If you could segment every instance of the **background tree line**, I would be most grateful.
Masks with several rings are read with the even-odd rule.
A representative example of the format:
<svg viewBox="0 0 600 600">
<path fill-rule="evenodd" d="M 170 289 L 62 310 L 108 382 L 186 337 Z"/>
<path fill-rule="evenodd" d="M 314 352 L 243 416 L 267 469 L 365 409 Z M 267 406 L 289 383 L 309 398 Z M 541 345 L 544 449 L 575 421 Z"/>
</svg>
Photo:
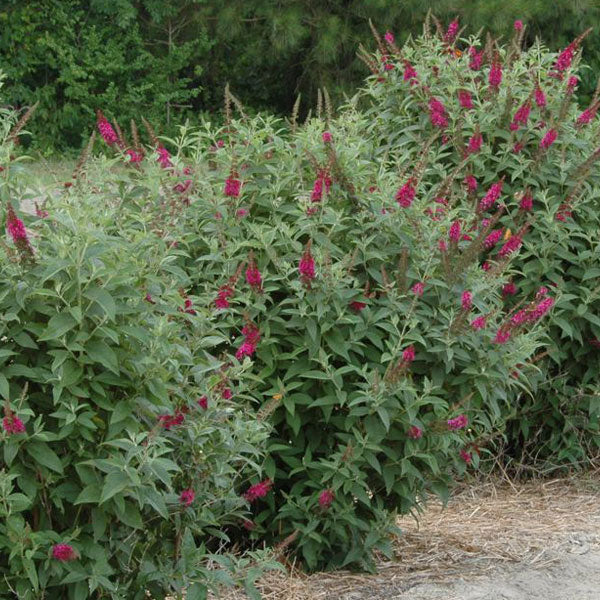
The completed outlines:
<svg viewBox="0 0 600 600">
<path fill-rule="evenodd" d="M 558 50 L 600 17 L 600 3 L 596 0 L 441 0 L 184 0 L 3 0 L 0 9 L 0 68 L 7 74 L 3 102 L 20 108 L 40 101 L 37 116 L 30 125 L 37 146 L 46 151 L 80 147 L 93 126 L 95 109 L 101 107 L 108 117 L 126 125 L 131 118 L 145 116 L 167 134 L 184 118 L 197 118 L 199 114 L 220 110 L 225 82 L 250 110 L 267 110 L 282 114 L 289 113 L 298 93 L 302 93 L 305 108 L 316 101 L 316 89 L 326 87 L 336 102 L 354 90 L 368 72 L 355 55 L 360 43 L 373 47 L 368 22 L 370 18 L 379 29 L 393 31 L 399 42 L 420 31 L 426 12 L 430 7 L 445 24 L 455 17 L 472 32 L 485 27 L 496 36 L 509 37 L 514 19 L 521 18 L 528 24 L 527 41 L 532 42 L 539 33 L 550 47 Z M 586 62 L 594 67 L 600 65 L 600 37 L 596 31 L 584 41 Z M 597 83 L 593 68 L 582 75 L 581 89 L 589 94 Z"/>
</svg>

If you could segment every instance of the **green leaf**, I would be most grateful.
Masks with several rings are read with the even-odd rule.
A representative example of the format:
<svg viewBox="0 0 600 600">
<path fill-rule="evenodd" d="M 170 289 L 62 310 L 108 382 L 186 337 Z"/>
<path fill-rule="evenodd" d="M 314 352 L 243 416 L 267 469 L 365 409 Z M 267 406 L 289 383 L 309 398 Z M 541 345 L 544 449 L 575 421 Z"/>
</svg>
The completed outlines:
<svg viewBox="0 0 600 600">
<path fill-rule="evenodd" d="M 130 401 L 124 400 L 120 400 L 116 405 L 113 411 L 110 421 L 110 425 L 121 422 L 133 414 L 133 407 Z"/>
<path fill-rule="evenodd" d="M 118 515 L 121 521 L 130 527 L 134 529 L 143 529 L 143 524 L 140 512 L 138 508 L 131 502 L 125 502 L 125 512 L 118 511 Z"/>
<path fill-rule="evenodd" d="M 25 495 L 21 493 L 16 493 L 8 495 L 8 502 L 10 506 L 11 512 L 20 512 L 28 509 L 31 504 L 31 500 Z"/>
<path fill-rule="evenodd" d="M 57 455 L 46 443 L 34 441 L 25 445 L 26 452 L 38 463 L 48 468 L 61 474 L 63 474 L 63 467 L 61 461 Z"/>
<path fill-rule="evenodd" d="M 92 524 L 94 535 L 94 540 L 97 541 L 103 536 L 106 529 L 107 523 L 107 518 L 106 514 L 104 510 L 98 507 L 92 509 Z"/>
<path fill-rule="evenodd" d="M 302 377 L 315 379 L 326 380 L 330 379 L 330 376 L 326 373 L 322 371 L 311 370 L 300 373 L 301 378 Z"/>
<path fill-rule="evenodd" d="M 28 578 L 36 592 L 38 591 L 39 587 L 39 582 L 36 567 L 34 561 L 25 557 L 22 562 L 28 577 Z"/>
<path fill-rule="evenodd" d="M 101 364 L 117 375 L 119 372 L 118 360 L 114 351 L 104 342 L 99 340 L 95 340 L 87 343 L 85 349 L 87 356 L 93 361 Z"/>
<path fill-rule="evenodd" d="M 85 297 L 91 300 L 100 306 L 109 320 L 114 320 L 116 313 L 116 305 L 111 295 L 103 288 L 96 286 L 88 288 L 84 294 Z"/>
<path fill-rule="evenodd" d="M 598 267 L 593 267 L 586 270 L 584 276 L 582 277 L 582 281 L 587 281 L 585 280 L 596 278 L 600 278 L 600 268 Z"/>
<path fill-rule="evenodd" d="M 5 376 L 2 374 L 0 374 L 0 395 L 6 400 L 10 400 L 10 396 L 9 383 Z"/>
<path fill-rule="evenodd" d="M 19 445 L 17 440 L 9 438 L 10 439 L 3 443 L 3 454 L 5 464 L 10 467 L 19 450 Z"/>
<path fill-rule="evenodd" d="M 186 600 L 206 600 L 207 596 L 207 587 L 199 582 L 196 582 L 186 589 Z"/>
<path fill-rule="evenodd" d="M 79 494 L 73 503 L 76 505 L 84 503 L 90 503 L 97 504 L 100 499 L 101 492 L 99 484 L 92 484 L 85 487 Z"/>
<path fill-rule="evenodd" d="M 50 319 L 47 326 L 44 330 L 44 334 L 37 338 L 41 341 L 56 339 L 62 336 L 74 327 L 77 323 L 76 320 L 68 313 L 64 312 L 55 315 Z"/>
<path fill-rule="evenodd" d="M 13 336 L 14 341 L 20 346 L 25 348 L 38 349 L 38 345 L 36 343 L 31 337 L 30 335 L 23 331 Z"/>
<path fill-rule="evenodd" d="M 103 486 L 99 504 L 102 504 L 128 487 L 132 483 L 129 477 L 125 472 L 119 471 L 108 473 Z"/>
</svg>

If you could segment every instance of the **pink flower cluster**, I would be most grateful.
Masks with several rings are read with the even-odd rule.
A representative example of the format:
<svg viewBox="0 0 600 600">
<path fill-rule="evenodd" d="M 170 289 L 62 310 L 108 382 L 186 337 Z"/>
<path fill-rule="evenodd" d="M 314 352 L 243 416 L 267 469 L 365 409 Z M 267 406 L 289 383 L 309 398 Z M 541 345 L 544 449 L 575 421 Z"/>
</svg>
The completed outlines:
<svg viewBox="0 0 600 600">
<path fill-rule="evenodd" d="M 25 226 L 22 220 L 17 217 L 14 213 L 7 215 L 7 228 L 10 235 L 15 243 L 16 243 L 22 240 L 27 240 L 27 234 Z"/>
<path fill-rule="evenodd" d="M 514 235 L 507 240 L 500 250 L 498 254 L 499 257 L 504 257 L 508 256 L 514 252 L 519 249 L 522 244 L 522 238 L 518 235 Z"/>
<path fill-rule="evenodd" d="M 314 183 L 312 192 L 311 197 L 311 202 L 318 202 L 322 200 L 323 190 L 328 195 L 332 181 L 328 174 L 326 170 L 320 170 Z"/>
<path fill-rule="evenodd" d="M 542 89 L 538 86 L 537 86 L 534 93 L 534 96 L 537 106 L 541 108 L 545 107 L 547 103 L 545 94 Z"/>
<path fill-rule="evenodd" d="M 462 460 L 464 460 L 466 464 L 470 464 L 472 460 L 472 455 L 465 449 L 461 449 L 459 453 L 460 456 Z"/>
<path fill-rule="evenodd" d="M 396 202 L 402 207 L 406 208 L 410 207 L 416 195 L 415 180 L 411 176 L 406 183 L 397 190 L 395 197 Z"/>
<path fill-rule="evenodd" d="M 143 158 L 143 154 L 139 153 L 132 149 L 127 149 L 126 154 L 129 158 L 129 163 L 136 164 L 141 162 Z"/>
<path fill-rule="evenodd" d="M 444 41 L 448 43 L 453 43 L 458 33 L 459 25 L 458 21 L 455 19 L 450 23 L 444 36 Z"/>
<path fill-rule="evenodd" d="M 533 199 L 530 193 L 525 193 L 527 194 L 524 194 L 520 202 L 520 209 L 524 211 L 525 212 L 530 212 L 533 208 Z"/>
<path fill-rule="evenodd" d="M 472 98 L 470 92 L 464 90 L 460 90 L 458 94 L 459 99 L 459 103 L 462 108 L 468 109 L 472 109 L 473 105 Z"/>
<path fill-rule="evenodd" d="M 193 301 L 186 297 L 184 299 L 184 306 L 183 308 L 179 308 L 179 311 L 185 313 L 185 314 L 196 315 L 197 313 L 195 309 L 193 307 Z"/>
<path fill-rule="evenodd" d="M 480 316 L 476 318 L 471 322 L 471 327 L 475 330 L 480 330 L 485 328 L 486 326 L 486 317 L 484 316 Z"/>
<path fill-rule="evenodd" d="M 358 301 L 353 301 L 349 303 L 349 307 L 355 312 L 361 312 L 368 305 L 364 302 Z"/>
<path fill-rule="evenodd" d="M 512 281 L 505 284 L 502 289 L 502 295 L 505 296 L 515 295 L 518 291 L 516 286 Z"/>
<path fill-rule="evenodd" d="M 418 282 L 413 285 L 411 289 L 414 295 L 418 297 L 419 297 L 423 295 L 424 291 L 424 283 L 420 282 Z"/>
<path fill-rule="evenodd" d="M 414 348 L 411 344 L 403 352 L 402 357 L 403 363 L 407 366 L 414 361 L 415 357 L 415 352 Z"/>
<path fill-rule="evenodd" d="M 324 509 L 328 509 L 333 502 L 335 497 L 334 492 L 330 489 L 324 489 L 320 494 L 318 500 L 319 505 Z"/>
<path fill-rule="evenodd" d="M 195 492 L 191 489 L 186 489 L 181 492 L 179 499 L 179 501 L 183 506 L 189 507 L 193 502 L 195 498 Z"/>
<path fill-rule="evenodd" d="M 310 242 L 306 247 L 302 256 L 299 263 L 299 270 L 302 282 L 306 285 L 309 285 L 311 281 L 315 278 L 315 264 L 314 259 L 311 253 Z"/>
<path fill-rule="evenodd" d="M 192 180 L 190 179 L 186 179 L 186 180 L 177 184 L 173 187 L 173 190 L 177 192 L 182 194 L 186 192 L 190 188 L 192 184 Z"/>
<path fill-rule="evenodd" d="M 496 229 L 489 233 L 489 234 L 485 239 L 483 243 L 484 247 L 489 250 L 495 246 L 499 242 L 502 237 L 503 233 L 503 229 Z"/>
<path fill-rule="evenodd" d="M 236 353 L 236 359 L 241 361 L 246 356 L 251 357 L 255 352 L 261 336 L 258 327 L 251 323 L 247 323 L 242 330 L 242 334 L 244 337 L 244 341 L 238 349 Z"/>
<path fill-rule="evenodd" d="M 540 148 L 544 150 L 549 148 L 556 140 L 558 136 L 558 132 L 554 129 L 549 129 L 545 134 L 540 143 Z"/>
<path fill-rule="evenodd" d="M 522 105 L 520 106 L 513 117 L 512 121 L 510 125 L 510 130 L 515 131 L 519 129 L 519 126 L 526 126 L 528 121 L 531 109 L 531 105 L 529 101 L 527 101 Z"/>
<path fill-rule="evenodd" d="M 421 438 L 423 434 L 423 430 L 417 426 L 413 425 L 409 429 L 407 434 L 410 439 L 419 439 Z"/>
<path fill-rule="evenodd" d="M 408 81 L 412 84 L 415 84 L 417 79 L 417 72 L 414 68 L 409 61 L 405 60 L 404 63 L 405 70 L 404 68 L 403 79 L 404 81 Z"/>
<path fill-rule="evenodd" d="M 118 138 L 112 126 L 103 114 L 99 109 L 97 112 L 97 126 L 100 133 L 103 139 L 109 146 L 118 143 Z"/>
<path fill-rule="evenodd" d="M 161 167 L 166 169 L 172 167 L 171 156 L 168 150 L 163 146 L 159 146 L 157 149 L 158 157 L 158 161 Z"/>
<path fill-rule="evenodd" d="M 254 291 L 258 292 L 262 292 L 262 277 L 260 272 L 253 258 L 250 256 L 248 266 L 245 272 L 246 281 Z"/>
<path fill-rule="evenodd" d="M 457 220 L 452 223 L 449 230 L 449 238 L 451 242 L 458 243 L 460 239 L 461 235 L 461 223 Z"/>
<path fill-rule="evenodd" d="M 481 68 L 484 55 L 484 51 L 477 52 L 476 47 L 470 47 L 469 50 L 470 61 L 469 62 L 469 68 L 472 70 L 477 71 Z"/>
<path fill-rule="evenodd" d="M 464 428 L 468 425 L 468 419 L 466 415 L 462 414 L 458 416 L 447 421 L 448 428 L 451 430 L 458 430 Z"/>
<path fill-rule="evenodd" d="M 481 148 L 483 140 L 481 133 L 475 132 L 470 138 L 468 142 L 467 149 L 467 154 L 475 154 L 479 152 Z"/>
<path fill-rule="evenodd" d="M 3 418 L 2 425 L 4 430 L 7 435 L 12 435 L 25 433 L 26 429 L 24 424 L 22 420 L 15 415 L 14 413 L 10 412 Z"/>
<path fill-rule="evenodd" d="M 224 195 L 227 197 L 239 197 L 241 188 L 241 181 L 232 175 L 225 180 Z"/>
<path fill-rule="evenodd" d="M 489 209 L 496 203 L 500 196 L 502 191 L 503 184 L 503 180 L 501 180 L 491 185 L 489 189 L 483 199 L 481 200 L 478 209 L 482 212 Z"/>
<path fill-rule="evenodd" d="M 173 415 L 167 414 L 159 415 L 158 420 L 161 425 L 164 429 L 169 430 L 173 427 L 183 424 L 185 418 L 183 412 L 177 410 Z"/>
<path fill-rule="evenodd" d="M 515 329 L 528 323 L 534 323 L 540 319 L 550 311 L 555 301 L 552 297 L 546 296 L 547 292 L 547 288 L 541 288 L 536 297 L 536 301 L 532 302 L 528 307 L 520 310 L 513 315 L 508 322 L 503 324 L 498 330 L 494 339 L 494 343 L 501 344 L 506 343 L 511 337 Z"/>
<path fill-rule="evenodd" d="M 574 43 L 572 43 L 563 50 L 561 52 L 557 58 L 554 68 L 559 72 L 564 72 L 570 67 L 573 60 L 576 47 Z"/>
<path fill-rule="evenodd" d="M 461 304 L 462 308 L 465 312 L 469 312 L 471 310 L 472 306 L 472 296 L 471 292 L 467 291 L 463 291 L 461 298 Z"/>
<path fill-rule="evenodd" d="M 231 285 L 225 284 L 219 288 L 215 301 L 215 305 L 217 309 L 225 309 L 230 307 L 229 298 L 233 297 L 234 291 Z"/>
<path fill-rule="evenodd" d="M 60 543 L 52 546 L 52 557 L 57 560 L 61 562 L 65 562 L 77 559 L 76 553 L 73 547 L 68 544 Z"/>
<path fill-rule="evenodd" d="M 491 65 L 489 74 L 488 79 L 489 84 L 493 89 L 497 91 L 502 81 L 503 74 L 502 69 L 501 63 L 496 60 Z"/>
<path fill-rule="evenodd" d="M 251 503 L 258 499 L 266 496 L 270 490 L 272 486 L 272 482 L 269 478 L 262 481 L 249 487 L 247 491 L 243 495 L 246 500 Z"/>
<path fill-rule="evenodd" d="M 467 175 L 463 180 L 466 185 L 469 192 L 469 193 L 473 193 L 477 190 L 478 186 L 478 184 L 476 178 L 472 175 Z"/>
<path fill-rule="evenodd" d="M 428 104 L 429 108 L 429 112 L 430 120 L 433 126 L 440 129 L 444 129 L 448 127 L 448 119 L 446 110 L 443 104 L 438 100 L 434 97 L 431 97 Z"/>
</svg>

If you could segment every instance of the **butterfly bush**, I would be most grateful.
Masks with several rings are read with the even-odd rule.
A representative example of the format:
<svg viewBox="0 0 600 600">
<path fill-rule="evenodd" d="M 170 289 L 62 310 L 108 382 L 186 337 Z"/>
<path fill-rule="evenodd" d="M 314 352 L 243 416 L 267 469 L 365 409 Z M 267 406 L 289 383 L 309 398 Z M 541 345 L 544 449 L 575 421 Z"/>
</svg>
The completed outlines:
<svg viewBox="0 0 600 600">
<path fill-rule="evenodd" d="M 191 276 L 193 293 L 205 304 L 206 336 L 222 340 L 216 348 L 242 369 L 257 414 L 268 414 L 273 427 L 262 476 L 253 480 L 252 503 L 251 529 L 240 523 L 239 543 L 278 543 L 292 535 L 290 549 L 309 567 L 369 566 L 373 551 L 390 552 L 389 533 L 394 531 L 394 514 L 411 510 L 428 492 L 446 495 L 454 479 L 499 451 L 493 440 L 533 432 L 551 385 L 544 377 L 569 352 L 598 351 L 592 344 L 565 331 L 574 316 L 588 339 L 598 339 L 597 317 L 576 302 L 584 283 L 586 304 L 595 303 L 593 281 L 597 232 L 596 197 L 589 184 L 596 148 L 594 144 L 595 121 L 578 125 L 571 71 L 579 65 L 577 52 L 561 78 L 552 76 L 557 55 L 540 46 L 524 52 L 516 42 L 487 53 L 478 38 L 437 37 L 432 32 L 396 52 L 388 35 L 384 54 L 372 58 L 374 73 L 357 96 L 326 122 L 317 117 L 287 133 L 276 118 L 237 119 L 221 131 L 192 131 L 180 145 L 182 161 L 191 151 L 204 181 L 186 213 L 190 232 L 181 234 L 179 266 Z M 256 293 L 255 279 L 236 278 L 235 294 L 220 308 L 214 304 L 231 280 L 248 269 L 260 272 L 261 294 Z M 241 197 L 221 193 L 234 161 L 244 183 Z M 589 373 L 579 380 L 579 411 L 591 410 L 593 381 Z M 250 321 L 260 332 L 260 343 L 249 345 L 241 329 Z M 325 511 L 320 499 L 325 489 L 333 493 Z M 241 205 L 250 209 L 243 221 L 235 217 Z M 589 369 L 579 361 L 571 362 L 575 373 Z M 215 152 L 213 139 L 230 139 Z M 547 297 L 536 297 L 542 284 L 549 290 Z"/>
<path fill-rule="evenodd" d="M 387 59 L 400 65 L 408 59 L 419 74 L 418 85 L 408 85 L 394 72 L 386 73 L 382 82 L 371 80 L 359 98 L 371 122 L 369 135 L 381 139 L 381 147 L 393 149 L 394 141 L 402 145 L 402 152 L 392 156 L 402 164 L 419 163 L 426 140 L 440 153 L 429 160 L 412 204 L 417 209 L 428 211 L 441 186 L 464 223 L 473 222 L 473 206 L 492 223 L 483 231 L 482 219 L 474 233 L 485 236 L 479 259 L 482 268 L 502 288 L 504 310 L 517 312 L 529 304 L 541 283 L 552 290 L 554 307 L 546 317 L 550 339 L 545 350 L 530 366 L 520 363 L 512 376 L 518 380 L 539 367 L 543 372 L 533 396 L 524 393 L 519 400 L 524 414 L 518 413 L 507 425 L 508 458 L 526 466 L 536 460 L 535 468 L 584 464 L 600 447 L 600 391 L 598 382 L 600 326 L 600 209 L 598 96 L 594 95 L 588 105 L 580 106 L 576 92 L 582 66 L 582 42 L 589 31 L 584 32 L 564 47 L 552 52 L 538 40 L 528 49 L 521 46 L 524 22 L 516 20 L 514 37 L 505 47 L 485 47 L 483 40 L 467 34 L 451 45 L 431 32 L 402 48 L 401 57 L 393 54 Z M 432 96 L 446 108 L 444 136 L 439 136 L 430 118 Z M 472 153 L 473 137 L 481 134 L 483 141 L 480 152 Z M 507 343 L 511 335 L 507 328 L 498 331 L 498 342 Z M 486 313 L 472 322 L 477 329 L 493 315 Z"/>
<path fill-rule="evenodd" d="M 0 298 L 2 349 L 0 360 L 0 598 L 84 598 L 143 599 L 149 591 L 154 598 L 175 597 L 185 589 L 202 594 L 228 577 L 224 571 L 218 579 L 207 564 L 216 539 L 208 530 L 221 527 L 221 543 L 228 526 L 236 529 L 250 514 L 250 504 L 239 491 L 261 475 L 258 467 L 268 430 L 244 397 L 244 383 L 233 384 L 207 340 L 198 335 L 201 308 L 185 274 L 171 267 L 178 251 L 158 221 L 170 218 L 171 176 L 158 163 L 138 166 L 147 170 L 146 182 L 169 182 L 165 196 L 125 199 L 133 188 L 111 179 L 103 157 L 86 165 L 87 177 L 53 195 L 45 217 L 22 212 L 20 206 L 28 185 L 27 171 L 8 162 L 0 175 L 0 193 L 7 198 L 0 213 L 4 230 L 0 268 Z M 231 301 L 237 281 L 231 280 L 220 296 Z M 255 347 L 259 333 L 250 324 L 245 334 Z M 6 143 L 0 137 L 0 158 L 10 158 Z M 223 395 L 230 388 L 237 396 L 234 407 Z M 4 113 L 0 113 L 0 132 L 4 132 Z M 142 176 L 136 165 L 128 168 Z M 111 131 L 100 122 L 107 137 Z"/>
<path fill-rule="evenodd" d="M 454 480 L 495 451 L 489 440 L 501 433 L 519 392 L 533 389 L 539 379 L 538 355 L 546 349 L 545 325 L 555 308 L 514 326 L 510 317 L 523 307 L 537 308 L 536 289 L 508 302 L 501 289 L 518 272 L 515 264 L 533 227 L 522 210 L 506 225 L 511 184 L 503 171 L 487 174 L 478 167 L 498 145 L 484 125 L 474 122 L 488 89 L 469 88 L 474 105 L 467 113 L 457 100 L 457 88 L 448 93 L 430 81 L 430 65 L 438 66 L 440 79 L 447 59 L 443 41 L 420 40 L 402 56 L 413 64 L 420 77 L 405 82 L 401 66 L 369 81 L 361 94 L 326 122 L 314 117 L 291 133 L 280 120 L 263 116 L 234 120 L 221 130 L 186 130 L 173 153 L 175 165 L 191 162 L 198 179 L 187 206 L 179 205 L 176 264 L 189 278 L 188 291 L 200 316 L 198 334 L 221 360 L 228 390 L 243 382 L 243 392 L 231 394 L 230 402 L 248 401 L 273 427 L 261 473 L 237 492 L 250 503 L 251 515 L 227 533 L 243 546 L 284 543 L 308 568 L 353 566 L 370 567 L 374 551 L 389 553 L 396 514 L 411 510 L 430 492 L 446 497 Z M 403 127 L 395 129 L 358 105 L 378 101 L 396 106 Z M 234 164 L 243 186 L 235 194 L 222 192 Z M 467 142 L 479 131 L 483 142 L 476 153 L 465 153 Z M 454 149 L 456 118 L 469 129 Z M 550 287 L 548 296 L 559 304 L 564 290 Z M 497 331 L 511 330 L 506 343 L 496 343 Z M 493 93 L 495 103 L 504 93 L 503 83 Z M 132 177 L 142 186 L 144 174 L 132 171 Z M 243 220 L 236 216 L 241 206 L 249 210 Z M 229 141 L 215 150 L 214 138 Z M 453 148 L 456 165 L 446 165 Z M 503 66 L 503 82 L 512 75 Z M 511 252 L 499 252 L 510 241 Z M 405 93 L 407 106 L 397 105 Z"/>
</svg>

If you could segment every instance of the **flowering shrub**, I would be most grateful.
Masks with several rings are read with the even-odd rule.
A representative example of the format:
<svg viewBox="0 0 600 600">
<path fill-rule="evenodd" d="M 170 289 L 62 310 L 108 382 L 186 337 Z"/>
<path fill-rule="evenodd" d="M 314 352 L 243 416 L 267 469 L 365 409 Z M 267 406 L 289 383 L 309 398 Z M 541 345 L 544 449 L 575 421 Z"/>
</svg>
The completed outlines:
<svg viewBox="0 0 600 600">
<path fill-rule="evenodd" d="M 247 515 L 247 503 L 237 491 L 255 474 L 267 431 L 242 399 L 225 400 L 221 362 L 210 353 L 211 340 L 199 337 L 194 295 L 184 298 L 177 288 L 186 288 L 186 277 L 173 267 L 168 243 L 146 231 L 154 217 L 151 210 L 140 211 L 133 191 L 128 203 L 112 202 L 111 191 L 119 189 L 96 172 L 93 185 L 81 180 L 48 206 L 45 218 L 21 214 L 17 208 L 24 193 L 14 165 L 6 165 L 0 177 L 0 195 L 11 199 L 1 216 L 7 230 L 0 269 L 0 337 L 0 392 L 3 413 L 0 434 L 0 597 L 5 598 L 145 598 L 148 590 L 156 599 L 188 589 L 188 598 L 201 598 L 207 584 L 226 581 L 226 574 L 207 569 L 207 556 L 226 536 L 226 526 L 240 523 Z"/>
<path fill-rule="evenodd" d="M 98 131 L 113 159 L 96 161 L 97 174 L 119 165 L 112 175 L 81 175 L 95 164 L 80 169 L 70 192 L 105 211 L 101 226 L 73 227 L 72 205 L 59 219 L 40 217 L 38 233 L 53 248 L 40 253 L 17 216 L 7 208 L 8 235 L 4 313 L 18 315 L 5 334 L 10 343 L 32 338 L 37 352 L 9 355 L 5 432 L 12 445 L 41 413 L 68 428 L 67 411 L 98 401 L 97 380 L 115 403 L 98 408 L 109 441 L 120 435 L 104 456 L 87 456 L 84 464 L 111 477 L 116 452 L 119 473 L 136 473 L 140 485 L 164 490 L 179 511 L 192 510 L 203 493 L 221 513 L 190 513 L 189 538 L 196 545 L 210 516 L 210 533 L 247 545 L 277 544 L 279 553 L 291 547 L 308 567 L 371 567 L 373 551 L 390 553 L 395 514 L 415 509 L 430 492 L 446 497 L 453 479 L 497 451 L 496 441 L 504 436 L 513 457 L 526 448 L 528 435 L 547 438 L 547 454 L 571 450 L 572 440 L 554 426 L 587 412 L 578 432 L 594 433 L 598 410 L 597 363 L 583 362 L 579 353 L 596 347 L 598 213 L 592 166 L 599 155 L 593 146 L 596 99 L 583 117 L 574 108 L 579 39 L 557 57 L 540 46 L 521 51 L 522 23 L 508 48 L 458 38 L 458 23 L 397 49 L 392 33 L 382 38 L 377 56 L 362 56 L 375 74 L 336 118 L 330 109 L 285 133 L 281 121 L 261 117 L 233 119 L 227 103 L 225 128 L 182 129 L 178 140 L 158 140 L 147 123 L 150 147 L 132 144 L 99 113 Z M 155 563 L 128 579 L 149 586 L 150 572 L 175 578 L 173 563 L 159 557 L 179 551 L 181 523 L 164 519 L 160 536 L 176 541 L 152 549 Z M 157 459 L 172 451 L 174 466 L 189 466 L 172 480 L 143 479 L 148 456 Z M 78 544 L 47 535 L 48 552 L 63 566 L 77 565 L 85 556 Z M 564 410 L 563 399 L 552 405 L 554 422 L 540 419 L 552 390 L 559 396 L 577 386 L 590 403 Z M 199 439 L 214 440 L 211 477 L 197 471 Z M 267 419 L 273 427 L 260 469 L 251 459 Z M 109 500 L 113 516 L 123 520 L 123 504 L 103 495 L 91 499 L 95 511 Z M 111 550 L 126 573 L 134 537 L 128 532 L 125 551 Z M 116 304 L 109 316 L 101 295 L 89 297 L 87 288 L 107 290 Z M 50 389 L 67 414 L 42 410 Z M 61 429 L 39 443 L 72 443 Z M 122 401 L 128 406 L 115 422 L 104 411 L 115 411 Z M 40 354 L 53 358 L 45 371 L 36 371 Z M 249 480 L 240 481 L 235 471 L 249 463 Z M 20 394 L 32 407 L 29 414 L 13 401 Z M 56 256 L 56 265 L 43 267 L 38 256 Z M 131 477 L 114 498 L 139 484 Z M 43 286 L 43 301 L 25 291 Z M 13 373 L 11 360 L 31 370 Z M 150 339 L 137 337 L 140 328 L 155 333 Z M 85 236 L 74 245 L 66 232 Z M 81 253 L 68 254 L 65 239 Z M 95 350 L 100 341 L 114 354 Z M 138 451 L 125 444 L 123 430 Z"/>
<path fill-rule="evenodd" d="M 576 97 L 583 34 L 558 53 L 551 52 L 539 42 L 526 51 L 521 48 L 525 24 L 517 20 L 513 39 L 503 47 L 470 36 L 451 42 L 430 32 L 397 52 L 390 44 L 380 45 L 396 68 L 388 72 L 377 72 L 359 96 L 370 120 L 369 135 L 381 141 L 380 150 L 402 151 L 400 166 L 416 190 L 414 202 L 433 219 L 445 219 L 447 203 L 469 224 L 475 202 L 481 214 L 494 221 L 484 242 L 485 256 L 516 254 L 504 269 L 494 271 L 502 288 L 505 308 L 519 312 L 544 285 L 557 302 L 548 319 L 551 342 L 530 366 L 518 364 L 514 376 L 521 379 L 525 371 L 541 368 L 545 375 L 534 394 L 523 393 L 508 425 L 507 456 L 518 461 L 578 464 L 598 454 L 600 405 L 600 294 L 599 279 L 600 183 L 597 170 L 599 121 L 597 93 L 588 106 L 579 106 Z M 429 160 L 424 168 L 413 167 L 421 164 L 424 139 L 439 149 L 435 161 Z M 444 194 L 439 194 L 440 181 L 449 177 Z M 444 119 L 431 117 L 432 105 Z M 491 217 L 497 207 L 503 208 L 498 218 Z M 407 63 L 411 67 L 409 82 L 406 77 Z"/>
<path fill-rule="evenodd" d="M 520 378 L 510 377 L 520 364 L 526 364 L 540 346 L 540 325 L 556 296 L 552 292 L 539 299 L 534 292 L 522 307 L 526 315 L 514 321 L 514 311 L 506 306 L 498 282 L 520 249 L 506 239 L 489 257 L 490 271 L 481 270 L 486 240 L 501 215 L 451 205 L 443 200 L 445 188 L 455 184 L 443 172 L 425 189 L 421 181 L 426 166 L 439 164 L 447 151 L 430 140 L 430 130 L 424 128 L 420 161 L 409 160 L 402 145 L 383 144 L 382 137 L 367 135 L 371 121 L 349 106 L 339 120 L 330 119 L 327 139 L 322 139 L 323 122 L 316 118 L 289 137 L 279 133 L 279 122 L 259 118 L 230 122 L 227 132 L 187 132 L 177 143 L 172 172 L 164 176 L 167 187 L 190 160 L 193 179 L 188 206 L 181 201 L 179 217 L 184 223 L 178 235 L 179 266 L 189 274 L 197 308 L 206 317 L 200 333 L 217 341 L 216 351 L 228 357 L 229 368 L 248 388 L 234 399 L 255 400 L 258 415 L 269 415 L 273 428 L 263 472 L 249 489 L 239 489 L 251 505 L 252 517 L 238 526 L 238 539 L 290 545 L 309 568 L 350 566 L 369 567 L 373 550 L 389 552 L 395 513 L 410 511 L 429 491 L 445 496 L 454 477 L 477 464 L 490 439 L 500 431 L 519 389 L 527 389 L 537 370 L 526 368 Z M 233 196 L 224 185 L 235 167 L 240 184 Z M 439 199 L 432 217 L 425 213 L 424 189 L 428 196 Z M 398 192 L 413 177 L 416 194 Z M 397 164 L 412 166 L 415 171 L 398 173 Z M 147 175 L 141 172 L 135 185 L 143 185 Z M 214 142 L 226 136 L 221 148 Z"/>
</svg>

